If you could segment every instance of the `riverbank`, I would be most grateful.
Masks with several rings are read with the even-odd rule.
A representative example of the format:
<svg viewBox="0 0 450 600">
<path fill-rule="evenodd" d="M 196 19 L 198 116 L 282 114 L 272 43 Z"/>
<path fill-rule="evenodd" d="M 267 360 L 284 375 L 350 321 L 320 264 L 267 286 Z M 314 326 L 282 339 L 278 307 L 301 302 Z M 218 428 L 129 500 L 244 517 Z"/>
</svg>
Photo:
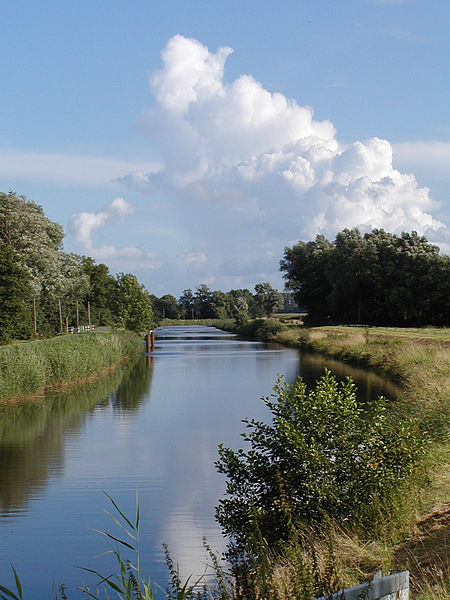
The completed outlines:
<svg viewBox="0 0 450 600">
<path fill-rule="evenodd" d="M 50 339 L 18 343 L 0 347 L 0 403 L 10 402 L 23 398 L 30 398 L 56 388 L 82 383 L 118 366 L 122 361 L 135 355 L 142 350 L 141 338 L 132 332 L 119 330 L 111 330 L 104 332 L 95 332 L 77 335 L 57 337 Z"/>
<path fill-rule="evenodd" d="M 378 531 L 374 532 L 372 541 L 361 531 L 344 531 L 334 528 L 332 534 L 335 555 L 340 557 L 338 561 L 342 579 L 349 581 L 356 575 L 368 574 L 371 568 L 410 568 L 414 597 L 426 598 L 430 597 L 449 598 L 449 578 L 450 476 L 449 454 L 450 394 L 450 329 L 425 328 L 421 329 L 382 328 L 331 326 L 305 328 L 292 322 L 289 316 L 252 323 L 236 328 L 232 322 L 223 322 L 217 326 L 241 335 L 320 353 L 352 364 L 372 369 L 395 382 L 400 388 L 399 398 L 392 406 L 393 418 L 409 416 L 417 419 L 424 435 L 429 441 L 423 465 L 427 475 L 411 481 L 399 494 L 396 505 L 388 515 L 381 516 Z M 320 549 L 326 542 L 318 536 L 315 552 L 320 554 Z M 289 562 L 289 550 L 283 561 Z"/>
</svg>

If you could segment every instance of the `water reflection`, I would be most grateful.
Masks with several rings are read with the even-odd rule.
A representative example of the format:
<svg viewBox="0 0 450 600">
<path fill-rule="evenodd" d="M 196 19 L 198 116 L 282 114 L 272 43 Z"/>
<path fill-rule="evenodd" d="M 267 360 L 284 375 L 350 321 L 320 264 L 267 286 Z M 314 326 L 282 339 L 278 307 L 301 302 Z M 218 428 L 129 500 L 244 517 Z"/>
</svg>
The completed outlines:
<svg viewBox="0 0 450 600">
<path fill-rule="evenodd" d="M 393 383 L 385 379 L 373 372 L 346 364 L 318 354 L 304 352 L 300 352 L 300 358 L 301 366 L 300 373 L 303 379 L 308 386 L 314 385 L 318 377 L 323 374 L 325 368 L 331 371 L 334 376 L 339 380 L 343 380 L 349 377 L 353 380 L 357 387 L 357 394 L 359 401 L 366 402 L 381 395 L 394 400 L 398 395 L 398 387 Z"/>
<path fill-rule="evenodd" d="M 123 376 L 116 390 L 111 396 L 111 401 L 113 408 L 119 412 L 129 412 L 137 411 L 142 402 L 147 398 L 150 392 L 153 370 L 152 363 L 149 361 L 139 360 L 127 374 Z"/>
<path fill-rule="evenodd" d="M 65 439 L 70 435 L 72 439 L 77 435 L 92 412 L 104 410 L 111 404 L 118 411 L 137 410 L 149 390 L 152 371 L 141 358 L 137 363 L 128 363 L 108 376 L 82 386 L 58 393 L 54 392 L 34 400 L 0 406 L 0 519 L 23 513 L 30 499 L 41 494 L 47 483 L 49 476 L 58 476 L 64 469 Z"/>
</svg>

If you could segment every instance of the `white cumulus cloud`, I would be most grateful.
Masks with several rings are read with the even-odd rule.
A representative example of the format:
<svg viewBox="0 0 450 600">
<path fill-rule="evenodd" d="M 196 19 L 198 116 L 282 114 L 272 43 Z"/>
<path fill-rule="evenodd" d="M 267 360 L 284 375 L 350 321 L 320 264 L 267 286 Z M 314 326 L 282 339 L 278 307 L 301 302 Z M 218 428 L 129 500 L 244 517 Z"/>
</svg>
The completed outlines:
<svg viewBox="0 0 450 600">
<path fill-rule="evenodd" d="M 132 214 L 134 210 L 133 206 L 121 197 L 116 197 L 104 210 L 93 212 L 83 212 L 74 214 L 70 217 L 69 224 L 69 232 L 73 235 L 77 242 L 83 246 L 87 250 L 91 250 L 94 246 L 92 239 L 93 232 L 103 226 L 109 221 L 116 218 L 122 219 L 128 215 Z"/>
<path fill-rule="evenodd" d="M 158 146 L 163 165 L 158 173 L 136 170 L 118 180 L 127 186 L 165 201 L 182 221 L 191 238 L 193 256 L 208 255 L 208 267 L 216 273 L 226 273 L 231 286 L 242 274 L 242 265 L 235 257 L 245 256 L 246 264 L 259 264 L 261 269 L 277 271 L 277 264 L 285 245 L 296 239 L 310 239 L 320 232 L 332 238 L 343 227 L 359 227 L 362 231 L 380 227 L 393 232 L 414 230 L 434 238 L 448 239 L 448 229 L 432 212 L 439 207 L 432 201 L 428 188 L 419 186 L 413 173 L 400 171 L 393 166 L 393 149 L 389 141 L 375 137 L 348 145 L 341 144 L 331 121 L 315 119 L 313 109 L 279 93 L 270 91 L 248 73 L 229 81 L 225 78 L 226 60 L 233 50 L 225 46 L 213 52 L 196 40 L 177 35 L 170 39 L 162 53 L 162 68 L 149 78 L 156 105 L 143 113 L 136 126 Z M 416 149 L 396 147 L 398 151 L 414 153 Z M 262 241 L 271 243 L 270 252 L 263 248 Z M 202 260 L 195 259 L 191 265 L 202 265 Z"/>
<path fill-rule="evenodd" d="M 201 203 L 208 203 L 208 211 L 217 211 L 216 225 L 239 206 L 257 221 L 260 232 L 281 241 L 322 232 L 333 236 L 339 228 L 357 226 L 363 229 L 381 227 L 395 232 L 414 229 L 421 233 L 443 229 L 445 225 L 431 215 L 434 207 L 427 188 L 419 187 L 414 175 L 402 173 L 393 167 L 392 147 L 389 142 L 375 137 L 346 147 L 339 143 L 334 126 L 330 121 L 315 121 L 312 108 L 300 105 L 282 94 L 268 91 L 250 75 L 245 74 L 230 82 L 224 80 L 225 63 L 232 50 L 226 46 L 213 53 L 197 40 L 177 35 L 170 39 L 162 53 L 163 67 L 151 77 L 151 87 L 156 100 L 156 107 L 145 112 L 138 124 L 159 146 L 164 164 L 159 174 L 135 172 L 122 179 L 124 183 L 150 193 L 161 190 L 189 206 L 190 211 L 201 210 Z M 203 240 L 207 242 L 208 233 L 204 231 Z M 220 237 L 220 228 L 216 228 L 215 235 Z"/>
<path fill-rule="evenodd" d="M 160 253 L 147 252 L 137 247 L 131 247 L 117 248 L 111 244 L 97 245 L 93 238 L 95 231 L 105 226 L 109 221 L 121 222 L 129 215 L 134 213 L 134 206 L 122 198 L 117 196 L 107 207 L 99 211 L 77 213 L 72 215 L 69 221 L 68 230 L 82 249 L 98 260 L 105 261 L 119 269 L 124 268 L 128 270 L 132 268 L 137 269 L 153 269 L 161 267 L 165 259 Z"/>
</svg>

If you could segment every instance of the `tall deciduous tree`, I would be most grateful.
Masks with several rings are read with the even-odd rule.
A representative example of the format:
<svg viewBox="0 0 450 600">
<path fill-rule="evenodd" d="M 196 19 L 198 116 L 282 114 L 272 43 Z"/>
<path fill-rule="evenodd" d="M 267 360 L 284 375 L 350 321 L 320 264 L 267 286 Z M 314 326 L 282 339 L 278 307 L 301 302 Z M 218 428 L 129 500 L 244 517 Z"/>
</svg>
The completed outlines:
<svg viewBox="0 0 450 600">
<path fill-rule="evenodd" d="M 83 257 L 83 269 L 89 279 L 89 290 L 85 298 L 85 304 L 90 303 L 91 318 L 99 325 L 110 325 L 114 323 L 115 319 L 115 297 L 117 289 L 117 283 L 115 278 L 110 274 L 107 266 L 101 263 L 97 265 L 92 257 Z"/>
<path fill-rule="evenodd" d="M 180 307 L 181 313 L 182 318 L 194 319 L 194 309 L 195 299 L 193 294 L 192 289 L 189 288 L 184 290 L 178 301 Z"/>
<path fill-rule="evenodd" d="M 255 285 L 255 296 L 256 304 L 260 312 L 260 316 L 270 316 L 278 309 L 283 308 L 284 303 L 282 295 L 267 282 L 266 282 Z"/>
<path fill-rule="evenodd" d="M 0 343 L 7 343 L 12 339 L 21 339 L 30 337 L 33 330 L 33 317 L 30 307 L 32 298 L 29 273 L 21 266 L 19 257 L 9 244 L 1 242 L 0 247 Z"/>
<path fill-rule="evenodd" d="M 38 308 L 38 328 L 41 333 L 55 333 L 60 329 L 60 323 L 58 306 L 61 300 L 67 312 L 77 299 L 81 300 L 88 290 L 88 280 L 82 268 L 80 256 L 64 253 L 62 244 L 64 235 L 62 227 L 46 217 L 41 206 L 21 196 L 17 196 L 13 191 L 7 194 L 0 193 L 0 238 L 17 252 L 21 266 L 28 272 L 32 294 Z"/>
<path fill-rule="evenodd" d="M 120 273 L 117 277 L 117 297 L 116 295 L 118 321 L 121 326 L 127 329 L 141 333 L 145 332 L 151 328 L 153 323 L 153 312 L 151 299 L 149 293 L 142 284 L 140 284 L 135 275 Z"/>
</svg>

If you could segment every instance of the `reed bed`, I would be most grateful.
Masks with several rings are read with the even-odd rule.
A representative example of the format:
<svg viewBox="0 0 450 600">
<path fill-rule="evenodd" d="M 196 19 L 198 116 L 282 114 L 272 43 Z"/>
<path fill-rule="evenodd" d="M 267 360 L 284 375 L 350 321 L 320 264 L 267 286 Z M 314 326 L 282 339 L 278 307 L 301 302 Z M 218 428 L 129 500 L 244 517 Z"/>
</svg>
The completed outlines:
<svg viewBox="0 0 450 600">
<path fill-rule="evenodd" d="M 0 347 L 0 402 L 33 395 L 51 388 L 83 381 L 113 367 L 126 358 L 134 355 L 143 348 L 138 336 L 132 332 L 111 330 L 106 332 L 57 337 L 47 340 L 40 340 Z"/>
</svg>

